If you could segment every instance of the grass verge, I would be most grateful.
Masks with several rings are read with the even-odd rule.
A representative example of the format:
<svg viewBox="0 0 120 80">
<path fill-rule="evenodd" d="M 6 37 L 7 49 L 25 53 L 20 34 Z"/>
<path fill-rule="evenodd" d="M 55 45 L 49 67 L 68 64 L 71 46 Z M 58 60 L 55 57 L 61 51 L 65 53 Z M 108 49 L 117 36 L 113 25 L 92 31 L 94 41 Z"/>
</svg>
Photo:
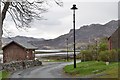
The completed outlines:
<svg viewBox="0 0 120 80">
<path fill-rule="evenodd" d="M 4 80 L 6 77 L 7 79 L 10 74 L 8 71 L 0 71 L 0 79 L 1 80 L 1 79 Z M 3 77 L 4 79 L 2 79 Z"/>
<path fill-rule="evenodd" d="M 92 77 L 90 76 L 94 77 L 99 78 L 97 77 L 102 78 L 118 78 L 118 62 L 113 62 L 108 65 L 105 64 L 105 62 L 100 62 L 92 61 L 89 61 L 85 62 L 77 63 L 77 67 L 74 69 L 73 65 L 68 65 L 64 67 L 65 74 L 66 73 L 67 73 L 73 76 L 81 76 L 82 77 L 89 76 Z"/>
</svg>

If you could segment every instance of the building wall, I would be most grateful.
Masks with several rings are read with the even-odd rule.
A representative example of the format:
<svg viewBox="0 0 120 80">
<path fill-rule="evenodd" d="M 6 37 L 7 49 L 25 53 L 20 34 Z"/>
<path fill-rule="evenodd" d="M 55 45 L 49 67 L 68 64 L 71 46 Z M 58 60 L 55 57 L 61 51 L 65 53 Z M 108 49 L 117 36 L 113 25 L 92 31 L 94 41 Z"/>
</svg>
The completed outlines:
<svg viewBox="0 0 120 80">
<path fill-rule="evenodd" d="M 118 47 L 120 50 L 120 24 L 119 22 L 118 34 Z"/>
<path fill-rule="evenodd" d="M 12 43 L 10 44 L 3 49 L 3 61 L 4 63 L 7 62 L 19 60 L 24 60 L 26 56 L 26 54 L 24 48 L 20 47 L 21 46 L 14 44 L 16 43 Z"/>
<path fill-rule="evenodd" d="M 112 48 L 111 37 L 108 39 L 108 49 L 111 50 Z"/>
<path fill-rule="evenodd" d="M 120 37 L 120 31 L 119 33 L 120 29 L 119 27 L 109 38 L 108 40 L 109 46 L 110 51 L 112 49 L 116 49 L 120 48 L 120 41 L 119 43 Z"/>
<path fill-rule="evenodd" d="M 13 42 L 13 43 L 10 44 L 3 49 L 3 62 L 5 63 L 6 62 L 17 61 L 24 60 L 28 60 L 26 59 L 30 60 L 34 59 L 34 55 L 32 54 L 32 50 L 29 50 L 29 53 L 26 52 L 28 51 L 24 48 L 20 46 Z M 28 54 L 28 59 L 27 57 Z"/>
</svg>

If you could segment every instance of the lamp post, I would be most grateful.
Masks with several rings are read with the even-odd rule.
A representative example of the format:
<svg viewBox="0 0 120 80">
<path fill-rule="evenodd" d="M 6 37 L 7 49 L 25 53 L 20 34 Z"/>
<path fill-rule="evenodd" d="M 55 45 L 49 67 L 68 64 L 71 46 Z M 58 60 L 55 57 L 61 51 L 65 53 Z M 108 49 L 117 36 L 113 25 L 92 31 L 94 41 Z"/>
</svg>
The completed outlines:
<svg viewBox="0 0 120 80">
<path fill-rule="evenodd" d="M 75 47 L 75 10 L 78 9 L 75 4 L 72 5 L 74 6 L 70 9 L 73 10 L 73 26 L 74 34 L 73 32 L 74 40 L 74 68 L 76 68 L 76 60 Z"/>
<path fill-rule="evenodd" d="M 67 45 L 66 43 L 67 51 L 67 62 L 68 60 L 68 38 L 66 38 L 66 41 Z"/>
<path fill-rule="evenodd" d="M 96 60 L 98 60 L 98 48 L 97 39 L 95 39 L 96 43 Z"/>
</svg>

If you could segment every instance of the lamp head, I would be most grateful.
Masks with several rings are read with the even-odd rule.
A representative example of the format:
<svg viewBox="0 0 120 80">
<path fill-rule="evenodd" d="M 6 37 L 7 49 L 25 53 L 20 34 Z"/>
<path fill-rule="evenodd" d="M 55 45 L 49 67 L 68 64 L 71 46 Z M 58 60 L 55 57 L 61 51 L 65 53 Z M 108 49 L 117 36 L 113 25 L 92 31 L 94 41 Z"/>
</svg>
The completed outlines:
<svg viewBox="0 0 120 80">
<path fill-rule="evenodd" d="M 71 9 L 74 10 L 78 9 L 74 3 L 73 6 Z"/>
</svg>

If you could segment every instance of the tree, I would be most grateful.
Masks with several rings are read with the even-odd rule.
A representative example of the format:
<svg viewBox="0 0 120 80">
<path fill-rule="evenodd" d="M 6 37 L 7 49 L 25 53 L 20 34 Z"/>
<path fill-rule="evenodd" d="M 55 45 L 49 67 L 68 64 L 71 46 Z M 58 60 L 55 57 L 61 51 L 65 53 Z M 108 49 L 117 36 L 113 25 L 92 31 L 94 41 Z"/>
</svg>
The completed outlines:
<svg viewBox="0 0 120 80">
<path fill-rule="evenodd" d="M 2 0 L 1 3 L 3 4 L 3 8 L 0 16 L 1 19 L 0 24 L 1 25 L 0 28 L 0 49 L 2 45 L 1 39 L 2 41 L 3 27 L 4 21 L 6 17 L 6 16 L 8 12 L 11 16 L 16 26 L 16 28 L 23 28 L 30 27 L 29 23 L 32 22 L 33 19 L 37 19 L 41 20 L 42 18 L 41 14 L 45 12 L 47 12 L 47 7 L 46 9 L 44 5 L 48 3 L 46 2 L 49 0 L 39 0 L 31 2 L 28 0 Z M 64 5 L 63 4 L 60 0 L 52 0 L 54 1 L 60 6 Z M 1 5 L 0 7 L 1 9 Z"/>
<path fill-rule="evenodd" d="M 98 49 L 100 53 L 102 51 L 108 50 L 108 41 L 106 37 L 104 39 L 103 37 L 98 45 Z"/>
</svg>

